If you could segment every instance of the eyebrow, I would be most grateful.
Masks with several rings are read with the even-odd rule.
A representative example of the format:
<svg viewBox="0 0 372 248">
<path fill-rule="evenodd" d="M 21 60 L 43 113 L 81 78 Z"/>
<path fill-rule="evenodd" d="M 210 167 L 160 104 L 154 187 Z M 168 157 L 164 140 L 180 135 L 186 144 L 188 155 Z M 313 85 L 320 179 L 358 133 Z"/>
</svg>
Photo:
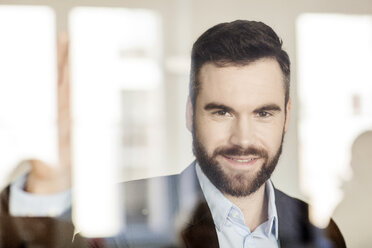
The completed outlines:
<svg viewBox="0 0 372 248">
<path fill-rule="evenodd" d="M 224 110 L 228 112 L 234 112 L 234 111 L 231 107 L 225 106 L 227 105 L 212 102 L 205 105 L 204 108 L 206 110 L 212 110 L 219 109 Z M 264 111 L 269 111 L 280 112 L 283 110 L 276 104 L 266 104 L 264 105 L 259 107 L 254 110 L 253 112 L 256 113 Z"/>
<path fill-rule="evenodd" d="M 276 104 L 267 104 L 265 105 L 264 105 L 255 109 L 253 112 L 256 113 L 264 111 L 271 111 L 276 112 L 280 112 L 283 110 Z"/>
<path fill-rule="evenodd" d="M 213 110 L 217 109 L 224 110 L 228 112 L 234 112 L 234 110 L 232 108 L 222 104 L 216 103 L 212 103 L 214 102 L 210 103 L 209 103 L 204 106 L 204 109 L 207 110 Z"/>
</svg>

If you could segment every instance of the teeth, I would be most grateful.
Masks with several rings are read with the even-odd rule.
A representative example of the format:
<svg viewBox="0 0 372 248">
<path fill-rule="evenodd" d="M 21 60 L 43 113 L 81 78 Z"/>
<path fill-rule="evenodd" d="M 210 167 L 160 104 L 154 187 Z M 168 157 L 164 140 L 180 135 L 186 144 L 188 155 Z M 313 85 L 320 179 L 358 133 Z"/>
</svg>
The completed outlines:
<svg viewBox="0 0 372 248">
<path fill-rule="evenodd" d="M 254 158 L 246 159 L 239 159 L 231 158 L 232 160 L 243 163 L 246 163 L 251 161 L 255 159 Z"/>
</svg>

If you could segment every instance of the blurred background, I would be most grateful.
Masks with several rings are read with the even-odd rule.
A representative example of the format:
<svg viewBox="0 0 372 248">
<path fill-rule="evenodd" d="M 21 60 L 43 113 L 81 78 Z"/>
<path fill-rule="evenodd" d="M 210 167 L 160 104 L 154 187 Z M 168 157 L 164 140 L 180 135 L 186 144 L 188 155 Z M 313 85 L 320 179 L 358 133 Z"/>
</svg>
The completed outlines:
<svg viewBox="0 0 372 248">
<path fill-rule="evenodd" d="M 118 182 L 147 177 L 179 173 L 192 162 L 191 137 L 185 126 L 185 105 L 187 98 L 191 46 L 196 38 L 209 27 L 221 22 L 243 19 L 262 21 L 272 27 L 280 36 L 292 62 L 291 96 L 293 101 L 290 127 L 286 137 L 282 156 L 273 177 L 274 185 L 285 192 L 312 203 L 312 219 L 321 226 L 336 209 L 335 218 L 351 247 L 362 247 L 358 242 L 372 244 L 372 238 L 367 238 L 369 230 L 363 227 L 361 222 L 368 223 L 372 218 L 370 213 L 359 210 L 360 206 L 372 206 L 371 165 L 372 140 L 365 133 L 372 128 L 372 3 L 368 0 L 311 0 L 265 0 L 226 1 L 164 0 L 63 0 L 0 0 L 0 188 L 5 187 L 12 179 L 25 170 L 18 165 L 30 159 L 38 159 L 59 167 L 61 159 L 71 161 L 76 189 L 74 197 L 78 213 L 87 217 L 80 220 L 82 229 L 91 212 L 107 211 L 112 204 L 98 204 L 96 208 L 86 208 L 99 200 L 86 192 L 92 191 L 101 192 L 100 202 L 115 201 L 116 193 L 107 182 Z M 360 195 L 359 200 L 345 198 L 344 187 L 352 188 L 354 184 L 360 185 L 351 195 Z M 143 188 L 143 192 L 151 197 L 152 188 Z M 61 126 L 68 130 L 67 134 L 61 134 Z M 119 210 L 111 210 L 114 219 Z M 358 177 L 357 171 L 362 171 L 363 177 Z M 132 204 L 134 209 L 143 203 Z"/>
</svg>

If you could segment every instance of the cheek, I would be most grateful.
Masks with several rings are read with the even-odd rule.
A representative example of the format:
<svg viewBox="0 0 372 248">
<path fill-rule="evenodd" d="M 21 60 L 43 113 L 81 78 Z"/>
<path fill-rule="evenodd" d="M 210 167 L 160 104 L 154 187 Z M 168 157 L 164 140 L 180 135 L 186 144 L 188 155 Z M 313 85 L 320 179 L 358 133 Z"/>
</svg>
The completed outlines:
<svg viewBox="0 0 372 248">
<path fill-rule="evenodd" d="M 282 140 L 283 130 L 283 126 L 272 126 L 270 127 L 260 131 L 260 136 L 259 138 L 261 142 L 268 151 L 270 154 L 274 154 L 280 146 Z"/>
<path fill-rule="evenodd" d="M 196 121 L 196 137 L 201 144 L 206 148 L 208 153 L 212 153 L 215 149 L 216 148 L 225 144 L 227 139 L 228 139 L 228 127 L 226 124 L 218 123 L 215 122 L 210 120 L 206 120 L 201 118 L 199 121 Z"/>
</svg>

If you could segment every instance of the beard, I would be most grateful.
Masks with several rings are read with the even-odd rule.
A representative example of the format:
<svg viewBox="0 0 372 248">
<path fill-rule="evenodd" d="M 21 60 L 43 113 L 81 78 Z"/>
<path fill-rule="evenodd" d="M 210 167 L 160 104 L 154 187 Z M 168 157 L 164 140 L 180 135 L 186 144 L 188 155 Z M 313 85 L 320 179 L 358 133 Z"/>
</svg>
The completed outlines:
<svg viewBox="0 0 372 248">
<path fill-rule="evenodd" d="M 214 185 L 218 189 L 222 192 L 235 197 L 242 197 L 247 196 L 257 191 L 271 176 L 279 160 L 282 151 L 282 147 L 284 136 L 284 130 L 283 130 L 281 142 L 280 146 L 273 157 L 269 157 L 267 150 L 253 146 L 243 149 L 239 146 L 222 147 L 216 148 L 211 156 L 209 156 L 203 144 L 197 139 L 197 135 L 193 130 L 193 152 L 203 172 Z M 251 155 L 264 160 L 259 171 L 253 174 L 251 173 L 233 172 L 229 173 L 225 172 L 223 168 L 216 159 L 217 155 L 226 156 L 247 156 Z"/>
</svg>

